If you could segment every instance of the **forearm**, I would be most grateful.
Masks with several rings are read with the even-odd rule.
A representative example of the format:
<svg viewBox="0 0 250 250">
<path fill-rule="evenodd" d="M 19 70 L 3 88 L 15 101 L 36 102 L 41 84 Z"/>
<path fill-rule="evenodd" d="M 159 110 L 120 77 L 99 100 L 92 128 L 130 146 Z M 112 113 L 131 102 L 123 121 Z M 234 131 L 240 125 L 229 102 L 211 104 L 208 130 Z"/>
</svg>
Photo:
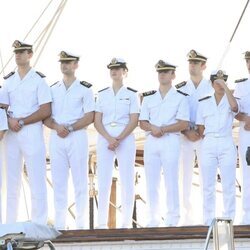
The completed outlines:
<svg viewBox="0 0 250 250">
<path fill-rule="evenodd" d="M 52 117 L 48 117 L 50 118 L 47 118 L 43 121 L 44 125 L 51 129 L 56 130 L 56 126 L 58 125 L 54 120 Z"/>
<path fill-rule="evenodd" d="M 152 125 L 149 121 L 143 120 L 142 119 L 139 123 L 141 129 L 148 132 L 152 131 Z"/>
<path fill-rule="evenodd" d="M 190 122 L 181 120 L 176 123 L 169 125 L 161 127 L 164 134 L 165 133 L 173 133 L 182 131 L 188 128 L 188 125 L 189 123 Z"/>
<path fill-rule="evenodd" d="M 242 112 L 238 113 L 235 117 L 235 119 L 237 119 L 239 121 L 246 121 L 247 117 L 248 117 L 246 113 L 243 113 Z"/>
<path fill-rule="evenodd" d="M 74 131 L 77 130 L 79 130 L 85 128 L 92 123 L 93 123 L 94 119 L 94 112 L 89 112 L 85 114 L 84 117 L 83 117 L 74 123 L 70 125 L 73 127 Z"/>
<path fill-rule="evenodd" d="M 43 120 L 47 118 L 51 115 L 51 105 L 52 104 L 49 103 L 41 105 L 39 109 L 35 112 L 30 115 L 29 116 L 20 118 L 24 123 L 24 125 L 32 124 Z"/>
<path fill-rule="evenodd" d="M 232 111 L 234 112 L 238 112 L 238 104 L 235 98 L 232 94 L 232 93 L 228 87 L 227 86 L 223 89 L 225 89 L 225 92 L 230 106 Z"/>
<path fill-rule="evenodd" d="M 138 120 L 139 114 L 132 114 L 130 118 L 130 120 L 126 127 L 125 128 L 122 132 L 122 133 L 117 137 L 121 140 L 125 138 L 132 133 L 135 128 L 136 128 L 138 124 Z"/>
</svg>

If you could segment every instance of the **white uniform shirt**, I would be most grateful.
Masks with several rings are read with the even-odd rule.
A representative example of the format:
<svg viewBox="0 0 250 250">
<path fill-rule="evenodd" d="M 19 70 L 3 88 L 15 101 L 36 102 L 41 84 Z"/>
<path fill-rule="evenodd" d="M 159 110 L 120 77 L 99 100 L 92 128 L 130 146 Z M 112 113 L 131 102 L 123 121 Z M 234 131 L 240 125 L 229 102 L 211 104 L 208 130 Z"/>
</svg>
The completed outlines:
<svg viewBox="0 0 250 250">
<path fill-rule="evenodd" d="M 81 84 L 79 80 L 75 80 L 67 90 L 62 80 L 60 81 L 52 86 L 51 85 L 52 103 L 52 118 L 59 124 L 63 124 L 67 125 L 72 124 L 84 116 L 84 114 L 90 112 L 94 111 L 95 107 L 94 99 L 92 89 L 89 88 Z"/>
<path fill-rule="evenodd" d="M 144 120 L 148 121 L 152 124 L 158 126 L 163 126 L 170 125 L 175 123 L 179 120 L 189 121 L 189 113 L 187 99 L 183 94 L 179 93 L 172 87 L 163 99 L 162 98 L 159 90 L 155 93 L 151 95 L 143 97 L 143 100 L 139 120 Z"/>
<path fill-rule="evenodd" d="M 9 111 L 11 112 L 12 116 L 17 118 L 22 117 L 26 117 L 30 115 L 39 109 L 40 105 L 51 102 L 51 98 L 50 89 L 44 78 L 41 77 L 34 69 L 30 69 L 30 70 L 23 79 L 20 79 L 18 72 L 17 72 L 5 80 L 2 90 L 2 100 L 0 100 L 0 103 L 3 103 L 9 105 Z"/>
<path fill-rule="evenodd" d="M 219 137 L 232 135 L 232 126 L 234 117 L 236 114 L 231 109 L 227 98 L 225 93 L 218 106 L 216 103 L 215 96 L 213 95 L 210 97 L 199 102 L 197 114 L 197 118 L 196 123 L 198 125 L 204 125 L 205 128 L 204 135 L 208 135 L 210 134 L 214 136 L 218 136 Z"/>
<path fill-rule="evenodd" d="M 137 113 L 139 113 L 139 105 L 137 93 L 131 90 L 124 86 L 123 85 L 115 95 L 113 90 L 111 86 L 101 91 L 99 91 L 96 104 L 96 111 L 102 113 L 103 113 L 102 120 L 102 124 L 107 125 L 113 123 L 128 125 L 130 117 L 130 114 Z"/>
<path fill-rule="evenodd" d="M 197 88 L 195 88 L 195 86 L 191 79 L 187 81 L 186 85 L 179 88 L 179 90 L 189 95 L 187 96 L 190 113 L 190 125 L 193 126 L 194 126 L 196 121 L 196 117 L 198 106 L 199 101 L 198 100 L 206 96 L 211 95 L 214 93 L 214 89 L 212 88 L 211 83 L 209 80 L 203 79 L 202 80 L 199 84 Z"/>
<path fill-rule="evenodd" d="M 236 98 L 240 98 L 236 101 L 238 101 L 240 105 L 240 112 L 244 113 L 249 116 L 250 116 L 250 78 L 247 79 L 247 80 L 237 83 L 236 87 L 235 88 L 234 95 Z M 244 129 L 245 122 L 244 121 L 240 121 L 240 129 Z"/>
</svg>

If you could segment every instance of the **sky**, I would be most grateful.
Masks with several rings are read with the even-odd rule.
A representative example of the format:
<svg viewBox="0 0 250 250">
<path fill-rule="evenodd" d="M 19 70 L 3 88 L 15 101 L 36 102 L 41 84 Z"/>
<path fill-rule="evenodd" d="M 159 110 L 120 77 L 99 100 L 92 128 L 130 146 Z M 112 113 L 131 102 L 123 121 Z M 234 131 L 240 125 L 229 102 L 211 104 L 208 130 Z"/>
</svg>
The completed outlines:
<svg viewBox="0 0 250 250">
<path fill-rule="evenodd" d="M 77 77 L 93 84 L 94 92 L 110 85 L 109 71 L 106 66 L 113 57 L 122 57 L 128 64 L 129 70 L 126 84 L 140 92 L 158 88 L 157 74 L 154 67 L 158 60 L 162 59 L 177 65 L 175 84 L 188 79 L 188 66 L 186 56 L 190 49 L 194 49 L 208 57 L 207 68 L 204 75 L 208 78 L 212 70 L 217 69 L 219 63 L 233 33 L 247 0 L 128 0 L 124 1 L 118 0 L 68 0 L 62 13 L 53 31 L 35 68 L 45 74 L 49 85 L 61 79 L 61 74 L 58 61 L 58 55 L 61 50 L 67 50 L 81 56 Z M 11 45 L 15 39 L 23 41 L 25 36 L 50 0 L 0 0 L 0 49 L 3 66 L 13 54 Z M 248 76 L 243 55 L 243 51 L 250 50 L 250 7 L 249 5 L 223 62 L 221 68 L 229 74 L 228 82 L 232 89 L 235 85 L 232 81 Z M 26 41 L 33 44 L 41 32 L 50 20 L 61 0 L 54 0 Z M 16 67 L 13 58 L 4 71 L 5 76 Z"/>
</svg>

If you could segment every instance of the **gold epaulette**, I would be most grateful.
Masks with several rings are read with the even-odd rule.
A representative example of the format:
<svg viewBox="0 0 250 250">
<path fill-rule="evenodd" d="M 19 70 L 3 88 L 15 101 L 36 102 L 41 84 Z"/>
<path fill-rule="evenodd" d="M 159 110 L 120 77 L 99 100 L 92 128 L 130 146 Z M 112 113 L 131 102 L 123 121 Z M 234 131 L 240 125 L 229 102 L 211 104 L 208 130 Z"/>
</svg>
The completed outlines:
<svg viewBox="0 0 250 250">
<path fill-rule="evenodd" d="M 38 71 L 35 72 L 42 78 L 46 77 L 44 74 Z"/>
<path fill-rule="evenodd" d="M 49 86 L 51 87 L 57 84 L 59 81 L 56 82 Z"/>
<path fill-rule="evenodd" d="M 132 88 L 128 87 L 127 88 L 127 89 L 133 92 L 137 92 L 138 91 Z"/>
<path fill-rule="evenodd" d="M 198 100 L 199 102 L 207 99 L 211 98 L 211 96 L 207 96 L 205 97 L 204 97 Z"/>
<path fill-rule="evenodd" d="M 238 83 L 243 82 L 249 79 L 247 78 L 244 78 L 236 80 L 235 79 L 235 83 Z"/>
<path fill-rule="evenodd" d="M 89 88 L 93 85 L 92 84 L 85 81 L 80 81 L 80 84 L 88 88 Z"/>
<path fill-rule="evenodd" d="M 97 92 L 101 92 L 106 90 L 110 87 L 106 87 L 106 88 L 100 90 Z"/>
<path fill-rule="evenodd" d="M 8 75 L 7 75 L 3 77 L 4 79 L 5 80 L 9 78 L 10 77 L 15 74 L 15 71 L 10 72 Z"/>
<path fill-rule="evenodd" d="M 144 97 L 152 95 L 156 93 L 158 91 L 154 90 L 150 90 L 152 91 L 143 92 L 141 95 Z"/>
<path fill-rule="evenodd" d="M 181 82 L 175 85 L 175 88 L 178 89 L 186 85 L 187 83 L 187 81 L 182 81 L 184 82 Z"/>
<path fill-rule="evenodd" d="M 177 90 L 177 92 L 185 96 L 189 96 L 190 95 L 179 90 Z"/>
</svg>

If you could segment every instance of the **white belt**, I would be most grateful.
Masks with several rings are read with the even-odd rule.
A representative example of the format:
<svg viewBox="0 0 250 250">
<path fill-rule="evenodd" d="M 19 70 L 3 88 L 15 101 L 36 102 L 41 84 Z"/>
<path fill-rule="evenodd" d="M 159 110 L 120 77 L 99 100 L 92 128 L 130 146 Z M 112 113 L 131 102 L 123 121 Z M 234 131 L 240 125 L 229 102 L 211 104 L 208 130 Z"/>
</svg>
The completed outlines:
<svg viewBox="0 0 250 250">
<path fill-rule="evenodd" d="M 119 123 L 115 122 L 111 122 L 111 123 L 105 125 L 105 126 L 114 127 L 122 126 L 126 126 L 126 124 Z"/>
<path fill-rule="evenodd" d="M 232 137 L 232 135 L 231 134 L 227 134 L 215 133 L 209 133 L 204 136 L 206 137 L 212 137 L 217 138 L 228 137 Z"/>
</svg>

